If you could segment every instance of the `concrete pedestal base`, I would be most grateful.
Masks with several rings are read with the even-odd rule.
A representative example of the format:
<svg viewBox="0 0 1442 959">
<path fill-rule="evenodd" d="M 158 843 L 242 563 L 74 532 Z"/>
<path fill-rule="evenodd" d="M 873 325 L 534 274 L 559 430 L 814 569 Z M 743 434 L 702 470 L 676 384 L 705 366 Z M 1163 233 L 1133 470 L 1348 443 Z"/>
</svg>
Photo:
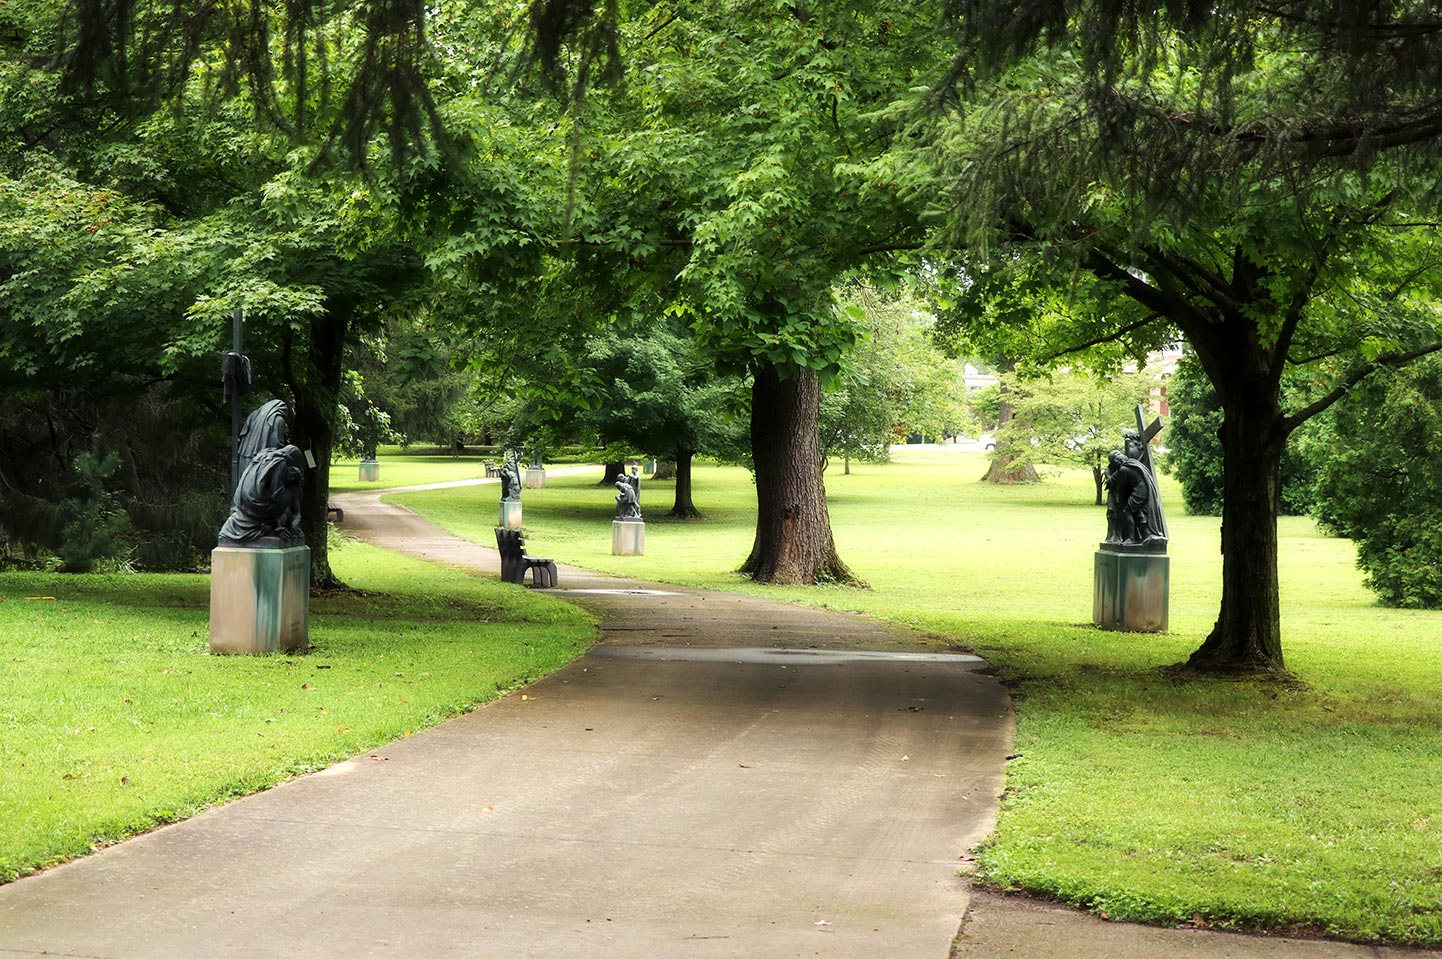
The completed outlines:
<svg viewBox="0 0 1442 959">
<path fill-rule="evenodd" d="M 1169 582 L 1169 557 L 1163 554 L 1123 552 L 1100 549 L 1095 552 L 1094 598 L 1093 623 L 1101 628 L 1120 631 L 1163 632 L 1168 628 Z"/>
<path fill-rule="evenodd" d="M 498 526 L 505 529 L 522 529 L 522 502 L 518 500 L 501 500 L 499 506 L 499 517 Z"/>
<path fill-rule="evenodd" d="M 613 555 L 644 555 L 645 539 L 645 524 L 643 520 L 631 519 L 615 519 L 613 523 Z"/>
<path fill-rule="evenodd" d="M 359 481 L 364 482 L 375 482 L 379 480 L 379 465 L 378 461 L 372 460 L 362 460 L 359 464 Z"/>
<path fill-rule="evenodd" d="M 308 647 L 308 596 L 310 569 L 310 549 L 304 545 L 278 549 L 231 547 L 217 547 L 212 553 L 210 637 L 210 651 L 215 654 L 263 654 L 279 652 L 304 652 Z"/>
<path fill-rule="evenodd" d="M 543 488 L 545 484 L 545 471 L 543 467 L 527 467 L 524 483 L 524 487 L 530 489 L 536 489 Z"/>
</svg>

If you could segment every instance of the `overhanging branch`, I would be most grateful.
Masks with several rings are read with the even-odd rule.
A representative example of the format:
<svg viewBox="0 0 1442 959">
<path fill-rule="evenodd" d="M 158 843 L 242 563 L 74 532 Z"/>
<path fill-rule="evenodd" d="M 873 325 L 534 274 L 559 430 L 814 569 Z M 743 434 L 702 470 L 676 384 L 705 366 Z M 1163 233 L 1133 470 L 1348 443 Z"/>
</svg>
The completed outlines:
<svg viewBox="0 0 1442 959">
<path fill-rule="evenodd" d="M 1308 419 L 1322 412 L 1339 400 L 1355 385 L 1377 370 L 1385 366 L 1400 366 L 1422 357 L 1442 350 L 1442 342 L 1435 342 L 1409 351 L 1402 351 L 1381 355 L 1374 361 L 1364 364 L 1350 374 L 1332 390 L 1322 397 L 1292 415 L 1283 418 L 1280 425 L 1283 436 L 1288 435 Z"/>
<path fill-rule="evenodd" d="M 1075 354 L 1105 343 L 1116 342 L 1135 330 L 1143 328 L 1164 317 L 1159 313 L 1153 313 L 1143 319 L 1123 326 L 1091 340 L 1062 349 L 1046 356 L 1046 362 L 1054 361 L 1062 357 Z"/>
</svg>

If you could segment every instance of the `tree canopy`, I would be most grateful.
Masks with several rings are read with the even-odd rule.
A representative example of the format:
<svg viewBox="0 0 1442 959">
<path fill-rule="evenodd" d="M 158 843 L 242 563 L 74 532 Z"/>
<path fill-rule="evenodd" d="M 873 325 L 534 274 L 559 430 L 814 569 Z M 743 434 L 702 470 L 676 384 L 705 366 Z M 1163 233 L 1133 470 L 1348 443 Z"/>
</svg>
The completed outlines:
<svg viewBox="0 0 1442 959">
<path fill-rule="evenodd" d="M 1418 175 L 1413 138 L 1387 139 L 1381 113 L 1365 113 L 1352 73 L 1332 70 L 1338 48 L 1299 43 L 1303 29 L 1288 12 L 1227 9 L 1203 22 L 1187 18 L 1188 5 L 1142 24 L 1126 15 L 1110 33 L 1099 18 L 1101 5 L 1077 4 L 1070 20 L 1035 19 L 1009 48 L 978 40 L 953 89 L 955 105 L 931 131 L 931 172 L 918 188 L 946 190 L 934 213 L 964 279 L 1003 303 L 997 338 L 1014 343 L 1017 328 L 1036 330 L 1054 358 L 1121 341 L 1129 351 L 1180 333 L 1189 343 L 1221 400 L 1224 461 L 1223 605 L 1215 628 L 1190 662 L 1205 669 L 1281 669 L 1283 665 L 1277 595 L 1275 523 L 1278 463 L 1288 435 L 1373 371 L 1438 348 L 1439 248 L 1427 223 L 1435 177 Z M 1279 387 L 1286 368 L 1326 357 L 1334 374 L 1293 406 L 1283 407 Z M 1316 118 L 1323 115 L 1371 130 L 1367 152 L 1338 129 L 1319 142 Z M 1013 304 L 1036 300 L 1037 291 L 1064 291 L 1064 309 L 1018 310 Z M 1414 88 L 1401 77 L 1388 90 L 1393 108 L 1404 111 Z M 1243 25 L 1251 33 L 1240 58 L 1219 47 Z"/>
</svg>

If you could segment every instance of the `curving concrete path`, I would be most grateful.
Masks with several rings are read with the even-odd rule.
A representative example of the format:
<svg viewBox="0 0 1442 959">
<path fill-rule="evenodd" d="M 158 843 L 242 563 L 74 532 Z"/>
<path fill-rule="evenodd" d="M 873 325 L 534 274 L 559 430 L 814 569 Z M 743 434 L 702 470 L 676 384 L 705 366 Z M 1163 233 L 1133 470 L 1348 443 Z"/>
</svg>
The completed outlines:
<svg viewBox="0 0 1442 959">
<path fill-rule="evenodd" d="M 603 622 L 603 642 L 580 660 L 525 690 L 421 734 L 0 889 L 0 957 L 559 957 L 641 959 L 828 957 L 866 959 L 1101 959 L 1162 956 L 1172 959 L 1346 959 L 1433 956 L 1439 953 L 1108 923 L 1061 907 L 973 890 L 962 877 L 966 849 L 991 829 L 1012 729 L 1008 697 L 971 656 L 928 654 L 916 635 L 855 617 L 741 597 L 631 581 L 562 566 L 560 597 L 592 609 Z M 379 545 L 494 576 L 496 551 L 457 540 L 374 492 L 339 496 L 349 530 Z"/>
<path fill-rule="evenodd" d="M 0 889 L 0 957 L 50 955 L 122 957 L 780 957 L 801 956 L 945 959 L 958 932 L 969 893 L 961 858 L 991 827 L 1011 730 L 1008 696 L 972 656 L 930 654 L 914 635 L 854 617 L 749 598 L 639 583 L 562 567 L 560 596 L 597 612 L 604 641 L 585 657 L 525 690 L 421 734 Z M 496 551 L 460 541 L 372 493 L 337 497 L 347 528 L 369 541 L 494 576 Z"/>
</svg>

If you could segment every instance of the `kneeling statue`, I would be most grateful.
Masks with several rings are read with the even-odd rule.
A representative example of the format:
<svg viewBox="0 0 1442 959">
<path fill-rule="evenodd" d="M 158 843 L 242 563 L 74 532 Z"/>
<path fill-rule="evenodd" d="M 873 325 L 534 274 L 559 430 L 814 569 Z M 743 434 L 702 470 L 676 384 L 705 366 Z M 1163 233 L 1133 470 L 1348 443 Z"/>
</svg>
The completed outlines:
<svg viewBox="0 0 1442 959">
<path fill-rule="evenodd" d="M 231 514 L 219 532 L 219 546 L 278 548 L 305 545 L 301 523 L 301 502 L 304 453 L 293 444 L 261 450 L 253 457 L 240 478 L 233 497 Z"/>
</svg>

